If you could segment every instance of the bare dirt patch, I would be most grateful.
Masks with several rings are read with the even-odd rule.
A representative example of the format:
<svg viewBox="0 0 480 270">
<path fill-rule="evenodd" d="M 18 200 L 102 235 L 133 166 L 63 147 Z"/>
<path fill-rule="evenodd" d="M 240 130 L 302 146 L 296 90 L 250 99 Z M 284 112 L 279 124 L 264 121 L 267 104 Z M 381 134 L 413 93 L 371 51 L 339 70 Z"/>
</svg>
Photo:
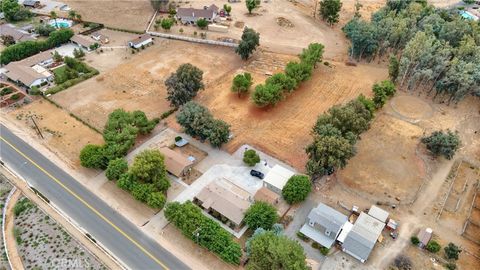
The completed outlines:
<svg viewBox="0 0 480 270">
<path fill-rule="evenodd" d="M 137 31 L 144 31 L 147 26 L 149 20 L 153 14 L 153 9 L 151 8 L 150 1 L 146 0 L 124 0 L 114 1 L 110 0 L 96 1 L 72 0 L 61 0 L 66 3 L 74 10 L 81 14 L 82 20 L 95 22 L 104 24 L 111 27 Z"/>
<path fill-rule="evenodd" d="M 339 172 L 339 179 L 353 189 L 366 193 L 375 197 L 378 201 L 385 200 L 393 200 L 390 198 L 397 198 L 401 201 L 405 200 L 409 201 L 413 199 L 417 191 L 421 185 L 426 174 L 423 162 L 416 154 L 416 151 L 419 139 L 422 135 L 423 129 L 419 127 L 395 118 L 385 114 L 377 115 L 369 131 L 363 134 L 361 139 L 357 144 L 357 155 L 350 160 L 346 168 Z"/>
<path fill-rule="evenodd" d="M 103 142 L 102 136 L 86 126 L 71 116 L 65 111 L 42 99 L 40 99 L 7 114 L 27 129 L 33 134 L 37 133 L 35 129 L 34 124 L 31 119 L 35 120 L 45 139 L 46 144 L 57 154 L 64 157 L 64 161 L 77 168 L 80 166 L 78 154 L 83 146 L 90 143 L 99 144 Z"/>
<path fill-rule="evenodd" d="M 320 65 L 314 72 L 312 78 L 276 106 L 272 108 L 260 109 L 254 106 L 248 97 L 238 98 L 238 96 L 230 91 L 231 81 L 235 74 L 227 75 L 198 95 L 197 100 L 208 107 L 216 117 L 223 119 L 231 125 L 234 138 L 226 147 L 229 152 L 233 152 L 242 145 L 248 143 L 293 166 L 303 172 L 306 159 L 304 148 L 311 140 L 310 131 L 315 122 L 318 115 L 334 105 L 347 102 L 361 94 L 370 95 L 372 85 L 386 77 L 386 71 L 382 67 L 362 64 L 357 67 L 348 67 L 341 63 L 333 63 L 333 68 Z M 288 61 L 297 57 L 286 55 L 280 55 L 260 53 L 252 60 L 252 64 L 237 72 L 250 71 L 255 83 L 263 83 L 267 77 L 265 73 L 274 73 L 282 70 Z"/>
<path fill-rule="evenodd" d="M 96 127 L 102 129 L 109 113 L 118 108 L 122 108 L 126 110 L 142 110 L 150 117 L 158 117 L 164 112 L 170 109 L 166 96 L 166 90 L 164 83 L 168 76 L 178 68 L 181 64 L 190 63 L 204 71 L 204 82 L 207 86 L 225 74 L 241 66 L 241 61 L 231 48 L 220 47 L 169 40 L 156 40 L 156 44 L 136 54 L 122 64 L 94 78 L 77 85 L 51 97 L 68 110 L 78 115 L 84 120 Z"/>
<path fill-rule="evenodd" d="M 409 120 L 418 120 L 426 118 L 431 117 L 433 113 L 433 109 L 429 104 L 422 100 L 413 96 L 402 95 L 393 98 L 390 103 L 392 109 L 402 117 L 406 118 Z"/>
</svg>

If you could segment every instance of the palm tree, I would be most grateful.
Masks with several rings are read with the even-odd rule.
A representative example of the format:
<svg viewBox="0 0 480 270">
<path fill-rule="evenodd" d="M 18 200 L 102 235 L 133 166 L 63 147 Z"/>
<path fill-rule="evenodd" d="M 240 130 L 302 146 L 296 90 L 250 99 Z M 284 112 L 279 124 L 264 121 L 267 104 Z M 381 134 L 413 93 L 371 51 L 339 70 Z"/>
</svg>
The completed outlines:
<svg viewBox="0 0 480 270">
<path fill-rule="evenodd" d="M 76 18 L 78 21 L 82 21 L 82 17 L 81 14 L 76 14 Z"/>
<path fill-rule="evenodd" d="M 55 11 L 51 11 L 50 13 L 50 17 L 54 19 L 56 29 L 57 28 L 59 28 L 56 20 L 58 16 L 57 15 Z"/>
<path fill-rule="evenodd" d="M 77 14 L 76 13 L 74 10 L 70 10 L 68 14 L 68 18 L 69 18 L 73 20 L 75 19 Z"/>
</svg>

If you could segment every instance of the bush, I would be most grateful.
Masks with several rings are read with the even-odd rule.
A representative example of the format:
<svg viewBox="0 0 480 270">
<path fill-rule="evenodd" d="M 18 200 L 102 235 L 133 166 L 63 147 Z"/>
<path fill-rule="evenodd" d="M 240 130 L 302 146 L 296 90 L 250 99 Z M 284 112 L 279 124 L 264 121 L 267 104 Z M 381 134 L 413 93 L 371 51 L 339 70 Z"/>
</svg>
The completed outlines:
<svg viewBox="0 0 480 270">
<path fill-rule="evenodd" d="M 104 148 L 103 146 L 88 144 L 81 150 L 80 155 L 80 161 L 82 166 L 89 168 L 103 169 L 107 167 L 108 161 L 106 158 L 104 154 Z"/>
<path fill-rule="evenodd" d="M 409 270 L 413 269 L 413 265 L 409 257 L 408 257 L 404 255 L 398 255 L 394 260 L 394 264 L 398 269 L 399 270 Z"/>
<path fill-rule="evenodd" d="M 166 202 L 166 197 L 163 193 L 159 192 L 152 192 L 154 193 L 150 193 L 147 197 L 147 203 L 150 207 L 155 208 L 162 209 L 164 206 Z"/>
<path fill-rule="evenodd" d="M 298 62 L 293 61 L 288 63 L 285 69 L 285 72 L 288 77 L 295 79 L 296 82 L 299 83 L 307 80 L 311 78 L 313 67 L 307 63 L 303 62 L 298 63 Z"/>
<path fill-rule="evenodd" d="M 457 133 L 452 132 L 449 130 L 446 131 L 448 132 L 438 131 L 433 132 L 430 136 L 422 138 L 421 142 L 425 144 L 427 149 L 435 156 L 443 155 L 445 158 L 449 159 L 453 158 L 454 154 L 459 147 L 461 143 L 460 139 Z"/>
<path fill-rule="evenodd" d="M 21 95 L 18 93 L 16 93 L 12 95 L 11 94 L 10 99 L 15 101 L 19 99 L 20 99 Z"/>
<path fill-rule="evenodd" d="M 7 87 L 3 89 L 0 91 L 0 96 L 3 96 L 13 93 L 13 89 L 9 87 Z"/>
<path fill-rule="evenodd" d="M 265 83 L 268 84 L 274 84 L 279 85 L 281 89 L 287 92 L 292 92 L 298 86 L 297 81 L 293 78 L 286 75 L 282 73 L 277 73 L 267 79 Z"/>
<path fill-rule="evenodd" d="M 294 175 L 289 179 L 283 188 L 282 193 L 283 198 L 290 204 L 298 203 L 305 200 L 308 195 L 311 191 L 311 183 L 309 177 L 304 175 Z"/>
<path fill-rule="evenodd" d="M 252 78 L 250 73 L 244 72 L 246 73 L 236 75 L 233 80 L 232 84 L 231 91 L 237 93 L 240 98 L 241 94 L 246 93 L 248 92 L 253 82 L 252 83 Z"/>
<path fill-rule="evenodd" d="M 446 264 L 445 267 L 449 270 L 456 270 L 457 268 L 456 264 L 454 262 L 450 262 Z"/>
<path fill-rule="evenodd" d="M 322 246 L 316 242 L 314 242 L 311 244 L 312 248 L 316 249 L 320 249 Z"/>
<path fill-rule="evenodd" d="M 256 151 L 252 149 L 249 149 L 244 152 L 243 158 L 243 162 L 249 166 L 256 166 L 254 165 L 260 162 L 260 158 Z"/>
<path fill-rule="evenodd" d="M 167 220 L 173 223 L 185 236 L 201 246 L 206 248 L 216 254 L 219 255 L 222 260 L 232 264 L 239 265 L 242 254 L 240 245 L 233 240 L 231 234 L 221 227 L 218 223 L 203 215 L 200 209 L 190 201 L 181 204 L 177 202 L 169 203 L 166 205 L 164 213 Z"/>
<path fill-rule="evenodd" d="M 386 103 L 387 99 L 391 97 L 395 94 L 396 90 L 395 91 L 395 86 L 392 81 L 388 80 L 384 80 L 378 84 L 376 83 L 374 84 L 372 89 L 374 93 L 374 96 L 373 101 L 375 104 L 377 108 L 381 108 Z"/>
<path fill-rule="evenodd" d="M 277 221 L 279 219 L 276 208 L 270 204 L 265 202 L 256 202 L 251 205 L 245 214 L 244 221 L 247 226 L 253 231 L 258 228 L 262 228 L 266 230 L 270 230 Z"/>
<path fill-rule="evenodd" d="M 310 239 L 302 233 L 299 231 L 298 230 L 296 234 L 297 236 L 298 237 L 304 241 L 309 241 Z"/>
<path fill-rule="evenodd" d="M 19 216 L 21 213 L 30 208 L 34 206 L 33 205 L 27 198 L 23 198 L 17 202 L 14 207 L 13 211 L 15 216 Z"/>
<path fill-rule="evenodd" d="M 441 247 L 439 243 L 434 240 L 432 240 L 427 244 L 426 248 L 429 252 L 434 253 L 438 253 L 436 252 L 440 251 Z"/>
<path fill-rule="evenodd" d="M 412 244 L 414 245 L 418 245 L 420 242 L 419 238 L 416 236 L 411 236 L 411 237 L 410 239 Z"/>
<path fill-rule="evenodd" d="M 330 249 L 322 246 L 321 248 L 320 246 L 320 253 L 325 256 L 327 256 L 330 251 Z"/>
<path fill-rule="evenodd" d="M 360 94 L 357 99 L 357 100 L 363 104 L 368 111 L 373 115 L 374 111 L 375 113 L 376 107 L 375 102 L 372 100 L 367 98 L 362 94 Z"/>
<path fill-rule="evenodd" d="M 260 84 L 255 87 L 255 90 L 252 96 L 252 100 L 256 106 L 260 107 L 264 107 L 270 105 L 274 105 L 276 104 L 282 99 L 283 95 L 281 86 L 280 86 L 276 84 L 266 84 L 264 85 Z"/>
<path fill-rule="evenodd" d="M 202 18 L 198 20 L 197 21 L 196 23 L 199 28 L 204 29 L 208 26 L 208 21 L 206 19 Z"/>
<path fill-rule="evenodd" d="M 108 166 L 105 173 L 108 180 L 117 180 L 121 177 L 120 176 L 127 172 L 128 168 L 128 164 L 126 160 L 122 158 L 118 158 L 109 161 Z"/>
</svg>

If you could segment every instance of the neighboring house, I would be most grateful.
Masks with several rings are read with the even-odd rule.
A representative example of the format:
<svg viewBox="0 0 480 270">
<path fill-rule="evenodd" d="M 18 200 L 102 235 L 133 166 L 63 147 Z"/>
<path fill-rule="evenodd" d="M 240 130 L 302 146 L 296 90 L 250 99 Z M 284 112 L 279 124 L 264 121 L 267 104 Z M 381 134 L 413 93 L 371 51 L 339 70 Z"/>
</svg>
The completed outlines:
<svg viewBox="0 0 480 270">
<path fill-rule="evenodd" d="M 47 66 L 53 63 L 52 51 L 50 50 L 38 54 L 20 61 L 10 63 L 4 67 L 6 71 L 5 71 L 4 75 L 9 79 L 19 84 L 30 88 L 34 86 L 39 86 L 47 83 L 53 80 L 54 76 L 48 69 Z"/>
<path fill-rule="evenodd" d="M 95 32 L 91 34 L 91 36 L 94 40 L 103 43 L 101 44 L 105 44 L 109 43 L 109 38 L 103 34 L 102 34 L 99 32 Z"/>
<path fill-rule="evenodd" d="M 24 30 L 16 28 L 16 27 L 10 24 L 1 24 L 0 27 L 0 35 L 3 36 L 8 36 L 6 35 L 12 36 L 16 43 L 31 40 L 35 40 L 35 38 L 28 32 Z"/>
<path fill-rule="evenodd" d="M 433 231 L 431 228 L 425 228 L 427 229 L 422 229 L 418 234 L 417 236 L 419 240 L 418 246 L 422 248 L 425 248 L 428 244 L 430 241 L 432 237 Z"/>
<path fill-rule="evenodd" d="M 96 44 L 100 45 L 96 42 L 96 41 L 89 37 L 88 36 L 76 34 L 70 38 L 70 41 L 74 43 L 80 47 L 81 48 L 88 51 L 92 51 L 92 47 Z"/>
<path fill-rule="evenodd" d="M 38 8 L 40 5 L 40 1 L 36 0 L 27 0 L 23 1 L 23 7 Z"/>
<path fill-rule="evenodd" d="M 375 205 L 372 205 L 368 212 L 369 215 L 384 223 L 386 223 L 388 219 L 390 213 L 380 208 Z"/>
<path fill-rule="evenodd" d="M 312 209 L 309 214 L 306 222 L 299 231 L 304 234 L 304 235 L 321 245 L 327 248 L 331 248 L 341 231 L 343 227 L 348 221 L 348 217 L 339 212 L 332 208 L 322 203 L 320 203 L 317 207 Z"/>
<path fill-rule="evenodd" d="M 343 242 L 342 247 L 343 251 L 364 263 L 368 258 L 384 228 L 385 224 L 365 213 L 361 212 L 358 218 Z"/>
<path fill-rule="evenodd" d="M 173 175 L 177 177 L 181 177 L 185 175 L 189 169 L 193 166 L 193 162 L 189 159 L 189 157 L 180 153 L 176 152 L 171 149 L 166 147 L 163 147 L 158 150 L 164 155 L 164 161 L 166 168 L 167 171 Z"/>
<path fill-rule="evenodd" d="M 246 211 L 251 205 L 251 201 L 250 194 L 240 187 L 225 179 L 219 179 L 212 182 L 202 189 L 194 198 L 193 202 L 206 211 L 211 215 L 221 221 L 234 230 L 240 229 Z"/>
<path fill-rule="evenodd" d="M 270 204 L 275 205 L 278 203 L 280 196 L 280 195 L 276 193 L 265 187 L 262 187 L 255 193 L 254 198 L 255 201 L 259 201 L 266 202 Z"/>
<path fill-rule="evenodd" d="M 146 46 L 153 42 L 153 38 L 149 35 L 147 34 L 143 34 L 134 39 L 129 41 L 128 44 L 128 46 L 137 49 L 141 48 L 142 46 Z"/>
<path fill-rule="evenodd" d="M 216 17 L 217 17 L 219 8 L 213 4 L 212 5 L 208 7 L 206 5 L 203 9 L 187 8 L 179 8 L 177 9 L 176 18 L 180 20 L 184 24 L 195 24 L 197 20 L 201 19 L 201 18 L 205 19 L 209 22 L 214 22 Z"/>
<path fill-rule="evenodd" d="M 294 172 L 290 170 L 279 165 L 275 165 L 267 174 L 264 180 L 263 185 L 263 186 L 268 188 L 274 192 L 278 194 L 281 194 L 283 188 L 287 182 L 289 178 L 295 174 Z"/>
</svg>

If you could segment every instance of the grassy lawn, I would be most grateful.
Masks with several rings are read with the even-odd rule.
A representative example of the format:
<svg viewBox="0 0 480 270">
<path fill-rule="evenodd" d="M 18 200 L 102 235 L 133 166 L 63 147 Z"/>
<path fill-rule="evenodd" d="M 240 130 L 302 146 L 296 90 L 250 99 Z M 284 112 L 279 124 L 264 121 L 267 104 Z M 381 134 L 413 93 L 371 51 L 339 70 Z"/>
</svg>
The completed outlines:
<svg viewBox="0 0 480 270">
<path fill-rule="evenodd" d="M 60 77 L 65 76 L 65 72 L 67 68 L 67 67 L 65 64 L 64 66 L 54 69 L 53 72 L 55 76 L 55 77 L 60 76 Z"/>
</svg>

